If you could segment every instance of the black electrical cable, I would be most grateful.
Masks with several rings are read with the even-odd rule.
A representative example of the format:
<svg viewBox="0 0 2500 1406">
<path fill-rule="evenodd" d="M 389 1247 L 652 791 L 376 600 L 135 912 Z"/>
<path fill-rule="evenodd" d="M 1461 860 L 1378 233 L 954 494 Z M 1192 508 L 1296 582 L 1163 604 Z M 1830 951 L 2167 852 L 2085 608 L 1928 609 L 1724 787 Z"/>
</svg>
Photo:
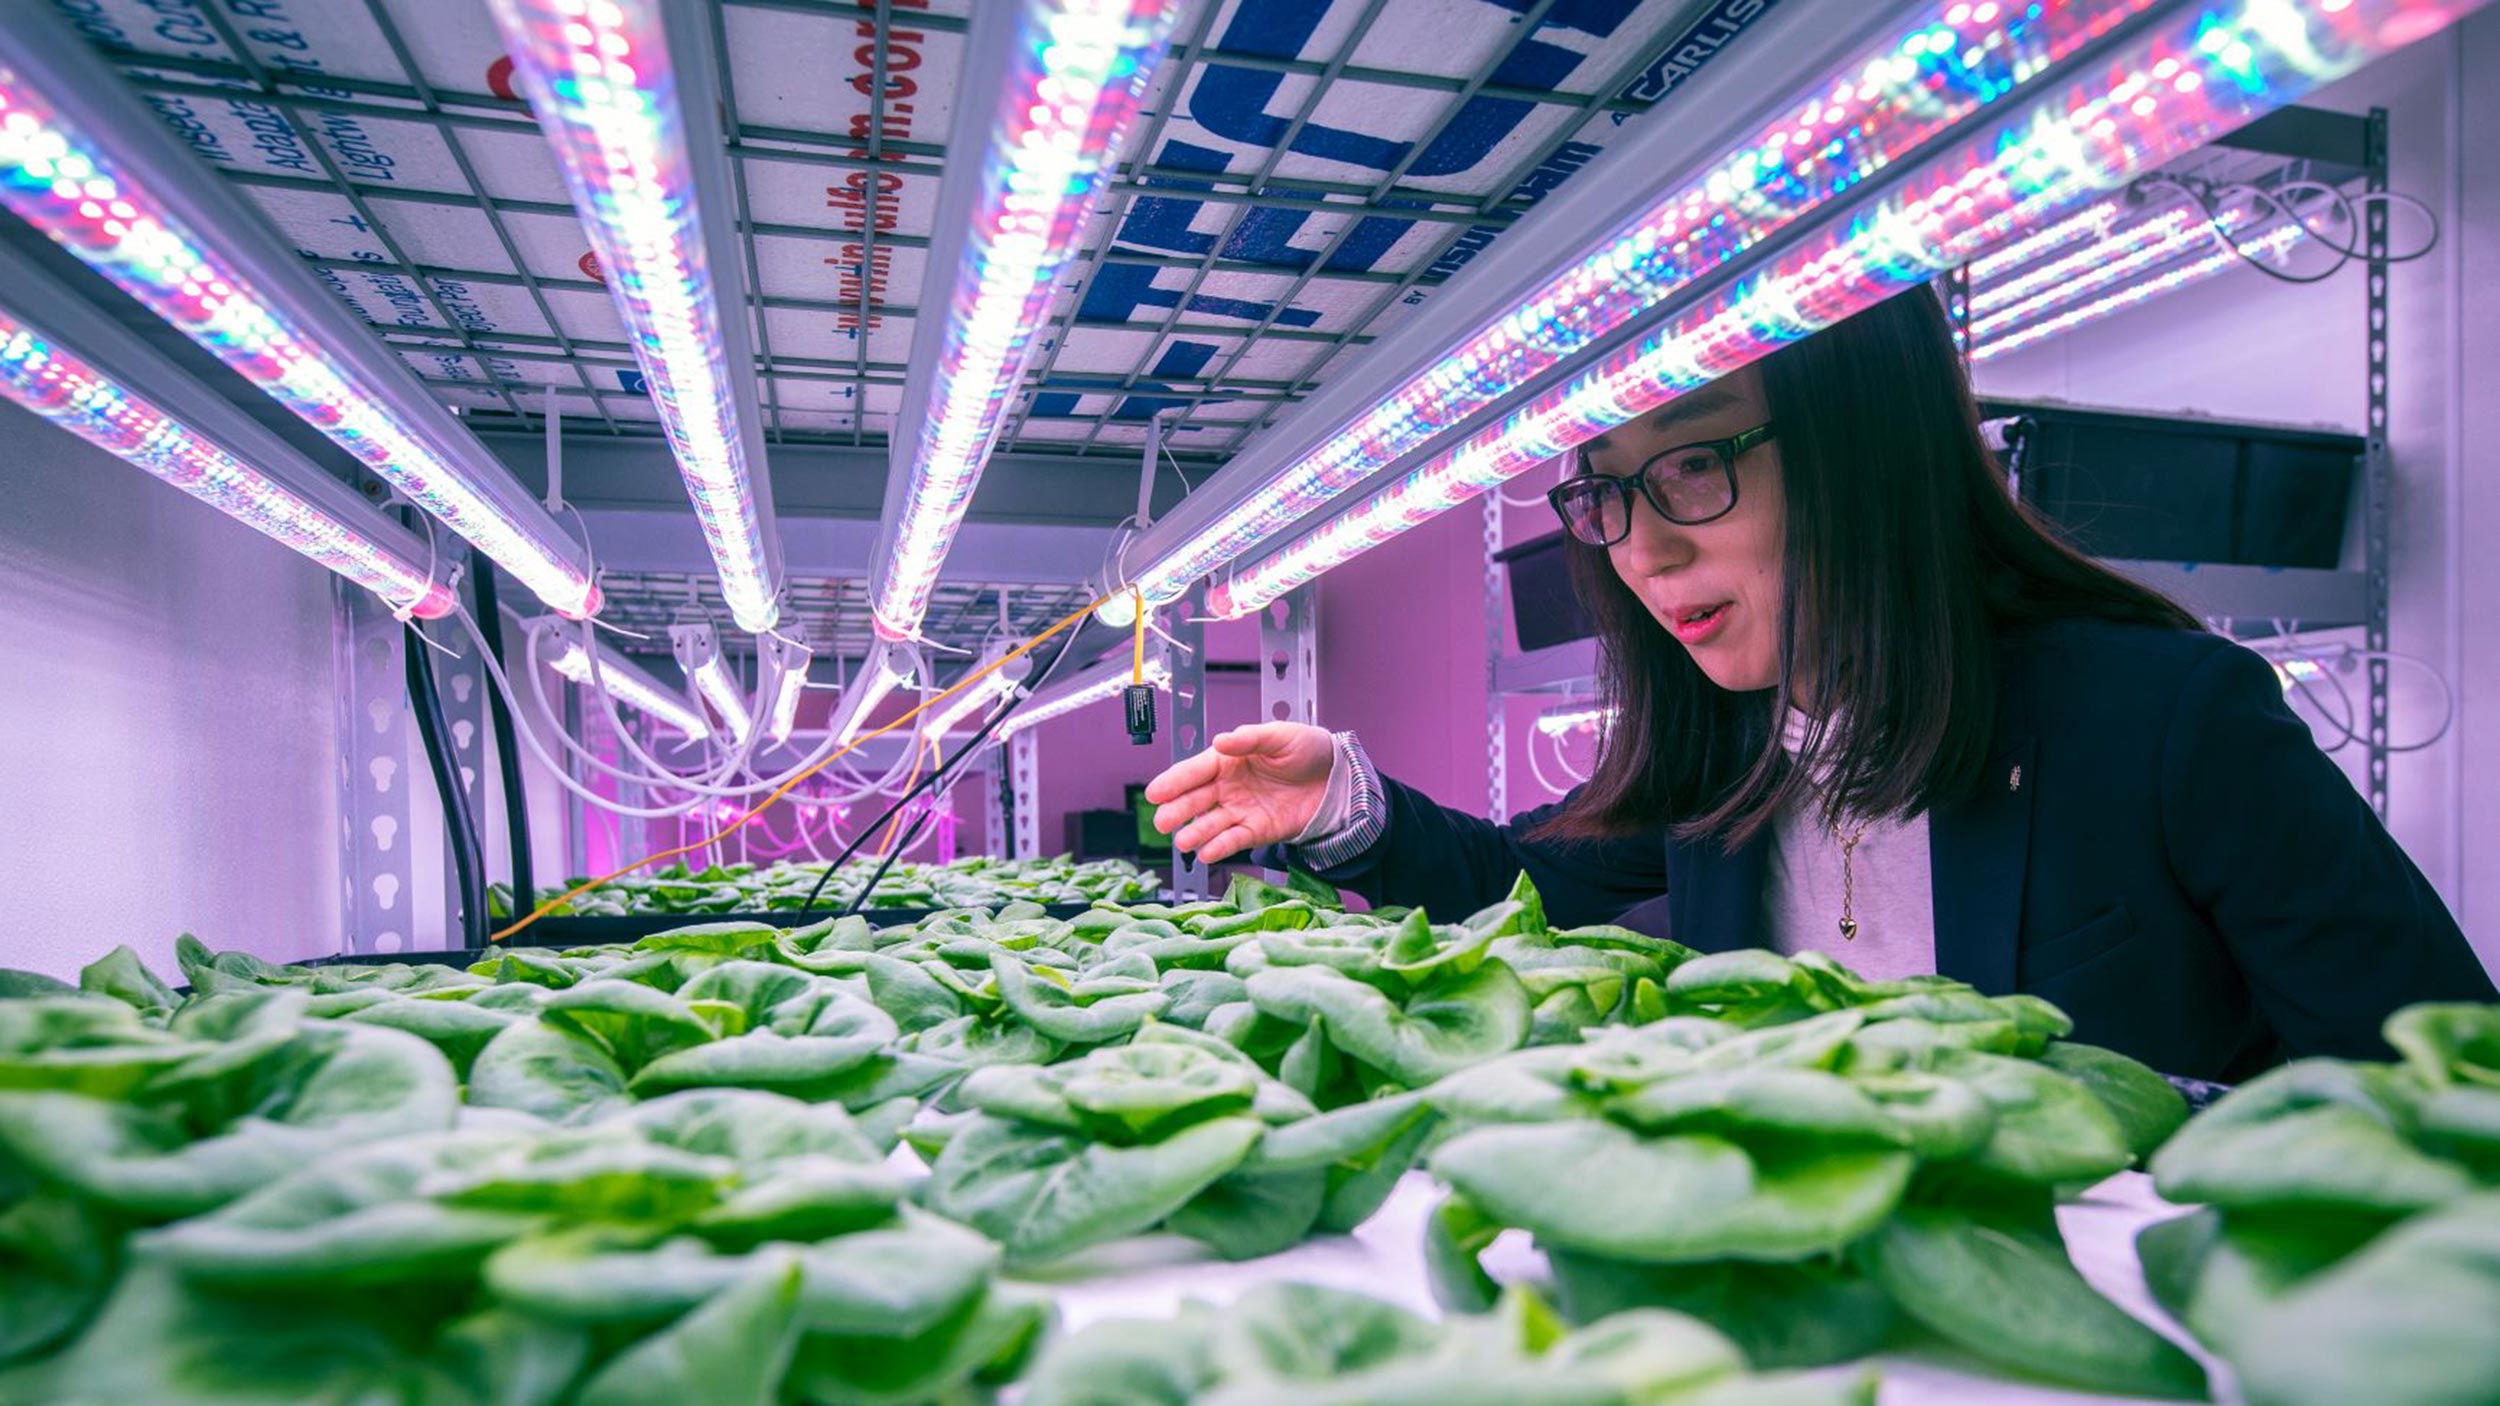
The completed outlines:
<svg viewBox="0 0 2500 1406">
<path fill-rule="evenodd" d="M 916 798 L 948 776 L 986 741 L 993 731 L 1055 673 L 1084 627 L 1080 624 L 1070 629 L 1047 664 L 1037 671 L 1030 692 L 1008 700 L 990 716 L 968 741 L 867 825 L 825 867 L 791 922 L 792 927 L 804 926 L 830 877 L 854 856 L 866 840 Z M 875 887 L 873 878 L 844 915 L 857 911 Z M 906 845 L 898 844 L 894 849 L 897 856 Z M 876 877 L 881 879 L 886 869 L 881 868 Z"/>
<path fill-rule="evenodd" d="M 412 620 L 404 625 L 407 684 L 411 706 L 439 795 L 460 898 L 462 946 L 472 951 L 486 948 L 491 927 L 487 910 L 487 888 L 475 819 L 447 744 L 446 729 L 430 659 L 431 646 Z"/>
<path fill-rule="evenodd" d="M 905 851 L 915 842 L 934 814 L 934 806 L 923 811 L 914 821 L 840 916 L 847 917 L 854 915 L 864 906 L 868 898 Z"/>
<path fill-rule="evenodd" d="M 529 822 L 520 754 L 508 701 L 502 689 L 487 689 L 487 702 L 498 756 L 501 790 L 505 809 L 514 913 L 525 911 L 536 902 Z M 479 638 L 483 649 L 501 661 L 503 649 L 493 565 L 480 553 L 471 559 L 469 578 L 474 591 Z"/>
</svg>

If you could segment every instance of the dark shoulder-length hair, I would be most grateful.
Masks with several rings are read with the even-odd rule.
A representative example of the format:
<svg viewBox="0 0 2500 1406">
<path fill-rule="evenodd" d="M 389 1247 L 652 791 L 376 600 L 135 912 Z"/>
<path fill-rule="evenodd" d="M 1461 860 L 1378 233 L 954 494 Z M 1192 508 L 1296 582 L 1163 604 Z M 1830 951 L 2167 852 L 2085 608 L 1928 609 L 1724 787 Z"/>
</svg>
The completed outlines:
<svg viewBox="0 0 2500 1406">
<path fill-rule="evenodd" d="M 1590 779 L 1539 832 L 1554 838 L 1616 835 L 1669 820 L 1685 839 L 1716 837 L 1732 849 L 1756 836 L 1780 808 L 1814 797 L 1826 816 L 1905 817 L 1970 794 L 1989 759 L 1997 685 L 1996 640 L 2022 624 L 2072 616 L 2195 629 L 2195 618 L 2166 598 L 2098 565 L 2061 542 L 2015 498 L 1982 440 L 1967 377 L 1938 298 L 1923 288 L 1893 298 L 1770 355 L 1758 364 L 1778 443 L 1786 510 L 1779 688 L 1741 694 L 1716 687 L 1613 572 L 1606 550 L 1569 543 L 1572 579 L 1598 630 L 1601 698 L 1614 709 Z M 1792 761 L 1780 738 L 1778 699 L 1810 699 L 1824 719 Z"/>
</svg>

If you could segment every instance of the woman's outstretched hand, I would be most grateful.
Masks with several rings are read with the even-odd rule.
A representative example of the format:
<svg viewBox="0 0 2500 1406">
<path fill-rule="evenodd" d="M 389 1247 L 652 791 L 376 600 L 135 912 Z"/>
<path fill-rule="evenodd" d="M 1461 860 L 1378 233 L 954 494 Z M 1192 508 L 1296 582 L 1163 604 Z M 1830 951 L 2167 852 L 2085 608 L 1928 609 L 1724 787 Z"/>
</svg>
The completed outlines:
<svg viewBox="0 0 2500 1406">
<path fill-rule="evenodd" d="M 1335 753 L 1332 734 L 1312 725 L 1275 722 L 1239 727 L 1215 736 L 1210 748 L 1173 765 L 1148 784 L 1145 798 L 1158 806 L 1153 822 L 1182 852 L 1195 852 L 1203 863 L 1215 863 L 1257 846 L 1289 841 L 1308 824 L 1323 800 Z"/>
</svg>

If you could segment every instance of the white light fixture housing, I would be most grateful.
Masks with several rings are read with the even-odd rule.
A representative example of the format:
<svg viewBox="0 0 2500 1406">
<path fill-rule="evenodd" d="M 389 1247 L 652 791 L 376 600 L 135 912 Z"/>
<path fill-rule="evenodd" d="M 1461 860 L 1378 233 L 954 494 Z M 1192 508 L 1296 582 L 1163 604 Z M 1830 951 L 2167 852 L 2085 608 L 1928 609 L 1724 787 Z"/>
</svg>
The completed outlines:
<svg viewBox="0 0 2500 1406">
<path fill-rule="evenodd" d="M 874 708 L 896 688 L 915 678 L 926 676 L 926 662 L 918 649 L 908 644 L 881 640 L 876 642 L 835 707 L 830 729 L 837 745 L 849 743 L 856 737 Z"/>
<path fill-rule="evenodd" d="M 540 616 L 524 622 L 524 626 L 537 640 L 541 662 L 574 683 L 589 689 L 603 686 L 611 698 L 681 730 L 691 740 L 700 741 L 712 736 L 712 727 L 698 706 L 690 699 L 616 653 L 605 649 L 598 650 L 596 676 L 581 640 L 581 625 L 553 616 Z"/>
<path fill-rule="evenodd" d="M 756 723 L 751 708 L 720 648 L 717 632 L 709 622 L 698 621 L 672 625 L 670 632 L 673 654 L 697 696 L 701 698 L 728 733 L 733 745 L 743 745 Z"/>
<path fill-rule="evenodd" d="M 784 630 L 758 637 L 763 657 L 762 688 L 770 702 L 766 711 L 765 740 L 774 745 L 786 744 L 794 730 L 799 706 L 807 685 L 812 649 L 796 632 Z"/>
</svg>

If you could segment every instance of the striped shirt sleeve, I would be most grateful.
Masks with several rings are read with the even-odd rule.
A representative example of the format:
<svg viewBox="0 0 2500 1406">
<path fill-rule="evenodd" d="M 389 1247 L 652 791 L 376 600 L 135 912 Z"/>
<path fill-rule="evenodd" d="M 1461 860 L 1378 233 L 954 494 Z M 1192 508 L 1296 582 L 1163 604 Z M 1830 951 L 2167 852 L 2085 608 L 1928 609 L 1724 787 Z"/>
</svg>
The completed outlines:
<svg viewBox="0 0 2500 1406">
<path fill-rule="evenodd" d="M 1295 862 L 1305 868 L 1324 872 L 1352 861 L 1378 843 L 1386 833 L 1388 813 L 1385 796 L 1366 750 L 1353 732 L 1334 733 L 1336 754 L 1327 798 L 1311 824 L 1288 847 Z"/>
</svg>

